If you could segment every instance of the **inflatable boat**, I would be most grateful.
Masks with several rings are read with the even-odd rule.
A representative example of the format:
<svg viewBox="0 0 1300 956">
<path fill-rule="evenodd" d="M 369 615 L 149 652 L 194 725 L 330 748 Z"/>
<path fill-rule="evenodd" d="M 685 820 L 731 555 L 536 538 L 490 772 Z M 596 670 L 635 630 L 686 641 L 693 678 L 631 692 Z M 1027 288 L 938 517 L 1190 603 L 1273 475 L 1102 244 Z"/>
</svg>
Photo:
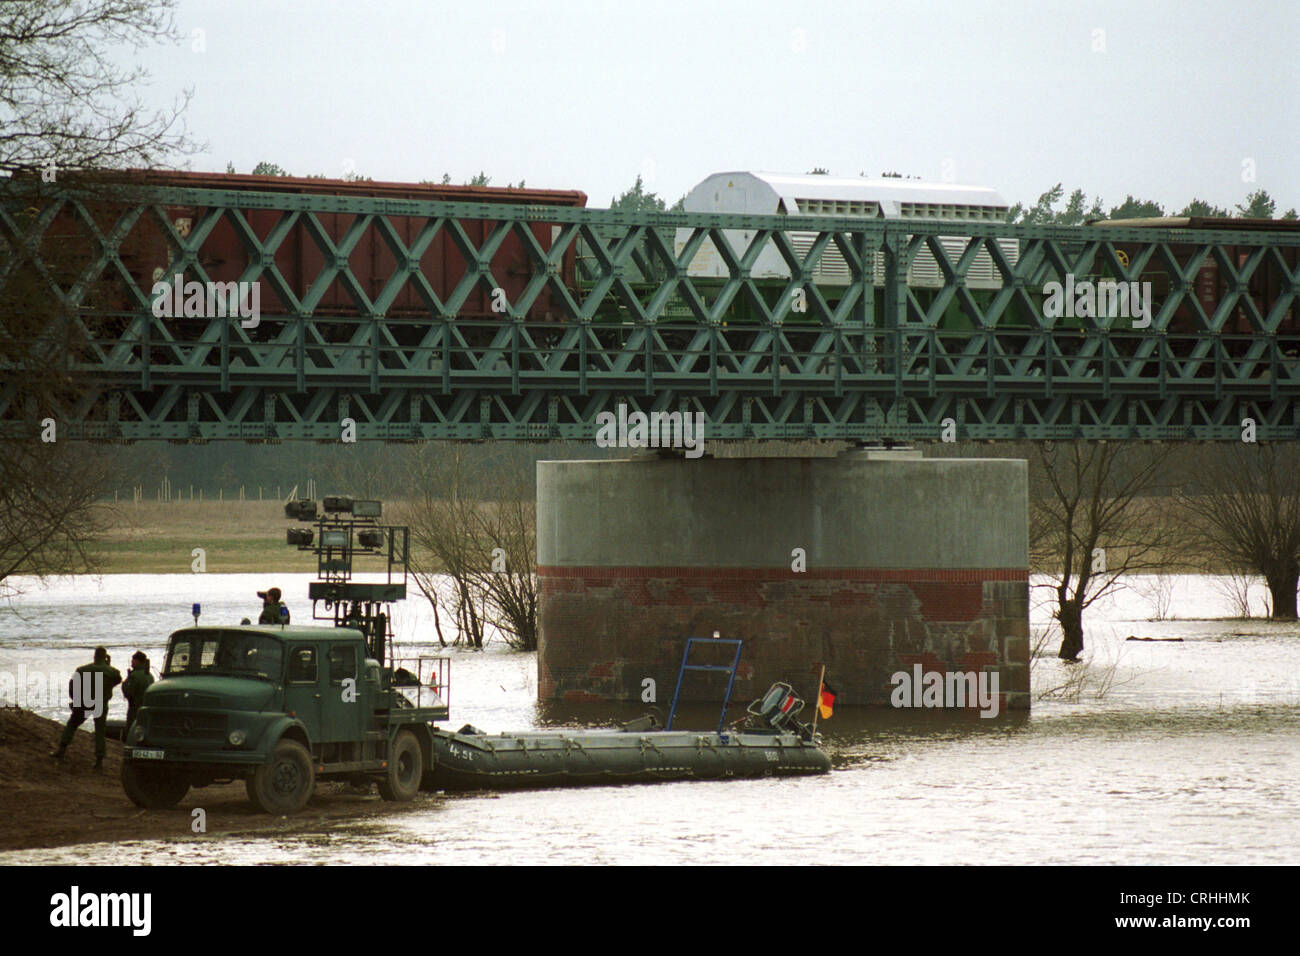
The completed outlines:
<svg viewBox="0 0 1300 956">
<path fill-rule="evenodd" d="M 615 730 L 575 731 L 540 731 L 488 734 L 468 725 L 455 732 L 433 729 L 433 766 L 424 774 L 423 789 L 448 791 L 630 783 L 691 779 L 700 780 L 773 777 L 827 773 L 831 768 L 830 757 L 820 748 L 820 738 L 796 718 L 803 706 L 788 684 L 778 683 L 749 707 L 743 726 L 709 731 L 684 731 L 658 728 L 654 717 L 646 717 Z"/>
</svg>

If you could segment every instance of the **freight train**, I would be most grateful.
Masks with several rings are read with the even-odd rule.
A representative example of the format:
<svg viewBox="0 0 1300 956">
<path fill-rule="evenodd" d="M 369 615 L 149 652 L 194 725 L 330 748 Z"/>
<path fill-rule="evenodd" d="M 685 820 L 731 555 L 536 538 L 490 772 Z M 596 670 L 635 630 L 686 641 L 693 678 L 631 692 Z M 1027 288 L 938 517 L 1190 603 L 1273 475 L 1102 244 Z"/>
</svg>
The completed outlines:
<svg viewBox="0 0 1300 956">
<path fill-rule="evenodd" d="M 436 229 L 426 216 L 387 215 L 368 222 L 363 214 L 341 212 L 283 215 L 274 200 L 257 199 L 235 215 L 213 216 L 199 193 L 192 202 L 145 211 L 116 244 L 125 272 L 137 289 L 149 291 L 175 267 L 176 238 L 206 232 L 195 262 L 187 264 L 187 277 L 223 283 L 259 276 L 262 313 L 270 317 L 313 314 L 324 342 L 351 340 L 347 320 L 381 314 L 396 342 L 418 333 L 413 328 L 453 300 L 467 267 L 499 224 L 479 219 L 453 220 Z M 1009 206 L 993 189 L 899 179 L 871 179 L 736 171 L 710 175 L 685 196 L 685 212 L 902 221 L 995 224 L 1005 221 Z M 908 268 L 904 322 L 947 330 L 979 330 L 982 314 L 998 301 L 997 329 L 1007 334 L 1040 327 L 1044 284 L 1060 276 L 1046 258 L 1006 296 L 1007 279 L 1031 241 L 996 237 L 978 247 L 959 293 L 945 289 L 945 269 L 926 242 L 918 246 Z M 1226 246 L 1201 261 L 1190 282 L 1195 294 L 1182 298 L 1167 328 L 1173 334 L 1195 335 L 1208 324 L 1227 292 L 1243 290 L 1224 322 L 1224 333 L 1248 336 L 1274 322 L 1279 333 L 1297 332 L 1297 306 L 1274 311 L 1297 266 L 1297 247 Z M 293 196 L 316 195 L 581 208 L 588 200 L 581 191 L 416 184 L 187 172 L 131 172 L 125 179 L 138 185 Z M 1171 288 L 1170 269 L 1184 269 L 1204 248 L 1192 236 L 1158 248 L 1136 242 L 1117 243 L 1113 260 L 1094 244 L 1066 243 L 1077 281 L 1114 280 L 1133 258 L 1142 264 L 1137 281 L 1150 281 L 1157 308 Z M 788 230 L 789 255 L 770 241 L 750 270 L 765 307 L 740 294 L 731 300 L 726 323 L 763 322 L 763 312 L 782 314 L 786 325 L 821 325 L 817 312 L 789 310 L 790 256 L 806 257 L 818 233 Z M 580 302 L 602 278 L 592 243 L 606 241 L 595 226 L 567 247 L 557 274 L 522 316 L 535 322 L 560 322 L 570 317 L 555 282 Z M 548 270 L 523 236 L 510 229 L 490 254 L 492 273 L 508 304 Z M 91 250 L 97 242 L 84 221 L 66 207 L 45 234 L 43 246 L 63 249 L 62 285 L 75 282 L 85 264 L 69 250 Z M 1179 218 L 1095 223 L 1109 227 L 1247 231 L 1298 230 L 1296 221 Z M 730 275 L 727 259 L 708 236 L 698 244 L 685 272 L 703 302 L 720 295 Z M 833 310 L 851 287 L 852 271 L 836 242 L 829 242 L 808 278 Z M 480 338 L 501 320 L 501 305 L 485 282 L 454 303 L 456 317 Z M 139 311 L 140 297 L 109 269 L 107 286 L 84 300 L 101 316 Z M 668 272 L 662 257 L 647 251 L 625 286 L 646 305 Z M 874 325 L 887 325 L 884 253 L 865 249 L 864 264 L 872 276 Z M 619 325 L 634 320 L 629 304 L 610 294 L 594 318 L 598 324 Z M 665 322 L 691 324 L 700 317 L 679 291 L 664 305 Z M 527 225 L 537 249 L 549 253 L 562 227 L 538 220 Z M 108 234 L 121 210 L 109 202 L 88 208 L 101 234 Z M 661 229 L 662 244 L 683 255 L 695 230 Z M 958 235 L 935 237 L 949 262 L 956 263 L 969 241 Z M 724 231 L 738 260 L 755 233 L 743 228 Z M 1070 314 L 1055 321 L 1058 327 L 1082 329 L 1085 321 Z M 347 270 L 321 278 L 322 267 L 346 262 Z M 275 334 L 265 327 L 247 332 L 255 342 Z M 184 322 L 173 323 L 176 341 L 188 340 Z M 336 329 L 320 322 L 335 317 L 346 323 Z M 1245 280 L 1236 273 L 1255 259 Z"/>
</svg>

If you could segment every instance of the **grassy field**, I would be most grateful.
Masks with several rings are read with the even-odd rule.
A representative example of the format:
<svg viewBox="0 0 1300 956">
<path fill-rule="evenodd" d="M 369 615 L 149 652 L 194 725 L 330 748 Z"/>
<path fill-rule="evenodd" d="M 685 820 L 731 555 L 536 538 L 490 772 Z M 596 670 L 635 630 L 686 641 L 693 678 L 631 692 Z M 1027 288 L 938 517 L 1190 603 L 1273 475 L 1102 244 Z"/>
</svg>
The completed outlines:
<svg viewBox="0 0 1300 956">
<path fill-rule="evenodd" d="M 274 501 L 183 501 L 165 503 L 155 501 L 107 503 L 101 509 L 109 530 L 90 549 L 101 573 L 190 573 L 194 548 L 204 548 L 207 573 L 254 573 L 270 569 L 288 572 L 315 572 L 315 556 L 286 546 L 284 531 L 298 524 L 284 519 L 281 505 Z M 1176 545 L 1160 555 L 1166 571 L 1174 573 L 1205 570 L 1194 555 Z M 1168 505 L 1155 500 L 1148 505 L 1152 512 Z M 1056 571 L 1054 567 L 1033 567 L 1035 573 Z M 397 513 L 396 504 L 385 503 L 386 513 Z M 1123 552 L 1114 552 L 1110 560 L 1119 561 Z"/>
<path fill-rule="evenodd" d="M 204 548 L 207 573 L 250 573 L 272 569 L 288 572 L 311 572 L 317 569 L 314 556 L 286 546 L 284 530 L 294 524 L 283 517 L 282 505 L 274 501 L 185 502 L 105 503 L 102 514 L 109 529 L 90 550 L 102 573 L 190 573 L 194 559 L 193 550 Z"/>
</svg>

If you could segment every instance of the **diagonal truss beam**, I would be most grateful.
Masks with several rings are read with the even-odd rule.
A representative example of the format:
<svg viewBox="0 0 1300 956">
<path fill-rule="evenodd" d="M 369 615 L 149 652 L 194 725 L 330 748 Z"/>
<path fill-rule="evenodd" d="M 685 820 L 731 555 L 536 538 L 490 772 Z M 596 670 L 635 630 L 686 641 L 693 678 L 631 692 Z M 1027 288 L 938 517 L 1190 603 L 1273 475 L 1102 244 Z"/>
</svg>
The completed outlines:
<svg viewBox="0 0 1300 956">
<path fill-rule="evenodd" d="M 352 409 L 360 439 L 593 437 L 596 415 L 619 404 L 704 413 L 708 433 L 720 438 L 935 438 L 948 423 L 968 438 L 1239 439 L 1244 419 L 1254 420 L 1259 438 L 1300 438 L 1300 233 L 1006 225 L 984 222 L 650 213 L 191 189 L 120 189 L 110 202 L 75 192 L 26 195 L 10 184 L 0 196 L 0 289 L 33 282 L 63 314 L 63 327 L 43 331 L 53 343 L 72 332 L 86 347 L 68 356 L 68 374 L 87 387 L 73 406 L 43 410 L 62 419 L 61 435 L 90 439 L 335 438 L 341 408 Z M 268 306 L 251 328 L 224 315 L 157 317 L 151 307 L 154 272 L 142 268 L 142 243 L 167 275 L 187 281 L 262 283 Z M 1083 308 L 1065 315 L 1046 306 L 1052 284 L 1145 286 L 1146 317 Z M 20 369 L 8 367 L 0 393 L 0 435 L 32 435 L 32 410 L 21 401 Z M 54 252 L 71 248 L 81 257 L 70 270 Z M 182 229 L 176 209 L 197 210 Z"/>
</svg>

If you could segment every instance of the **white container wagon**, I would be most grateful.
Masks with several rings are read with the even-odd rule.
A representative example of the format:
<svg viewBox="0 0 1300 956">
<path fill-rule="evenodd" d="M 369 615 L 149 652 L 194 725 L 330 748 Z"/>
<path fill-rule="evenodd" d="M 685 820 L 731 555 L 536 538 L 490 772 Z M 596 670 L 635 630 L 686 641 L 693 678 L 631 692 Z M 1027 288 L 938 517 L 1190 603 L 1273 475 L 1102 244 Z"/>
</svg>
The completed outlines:
<svg viewBox="0 0 1300 956">
<path fill-rule="evenodd" d="M 831 217 L 866 219 L 949 221 L 960 223 L 1005 222 L 1009 206 L 992 188 L 891 178 L 875 179 L 738 171 L 713 174 L 698 184 L 684 198 L 684 212 Z M 819 286 L 847 285 L 851 278 L 849 267 L 833 241 L 824 250 L 812 276 Z M 695 278 L 729 278 L 729 269 L 711 239 L 705 239 L 690 264 L 688 274 Z M 938 288 L 944 284 L 942 272 L 930 250 L 919 248 L 909 268 L 908 285 L 920 288 Z M 986 248 L 979 250 L 968 274 L 967 287 L 976 290 L 994 290 L 1002 287 L 1001 275 Z M 790 266 L 771 242 L 759 256 L 752 270 L 753 279 L 790 279 Z M 755 235 L 752 230 L 728 230 L 723 232 L 739 260 Z M 817 232 L 790 232 L 791 244 L 797 254 L 804 257 L 817 236 Z M 951 262 L 956 263 L 969 239 L 958 236 L 939 238 Z M 1015 240 L 996 240 L 1010 264 L 1017 262 L 1019 249 Z M 876 285 L 884 285 L 883 257 L 875 254 L 871 263 Z M 679 229 L 676 235 L 676 253 L 680 255 L 693 230 Z"/>
</svg>

